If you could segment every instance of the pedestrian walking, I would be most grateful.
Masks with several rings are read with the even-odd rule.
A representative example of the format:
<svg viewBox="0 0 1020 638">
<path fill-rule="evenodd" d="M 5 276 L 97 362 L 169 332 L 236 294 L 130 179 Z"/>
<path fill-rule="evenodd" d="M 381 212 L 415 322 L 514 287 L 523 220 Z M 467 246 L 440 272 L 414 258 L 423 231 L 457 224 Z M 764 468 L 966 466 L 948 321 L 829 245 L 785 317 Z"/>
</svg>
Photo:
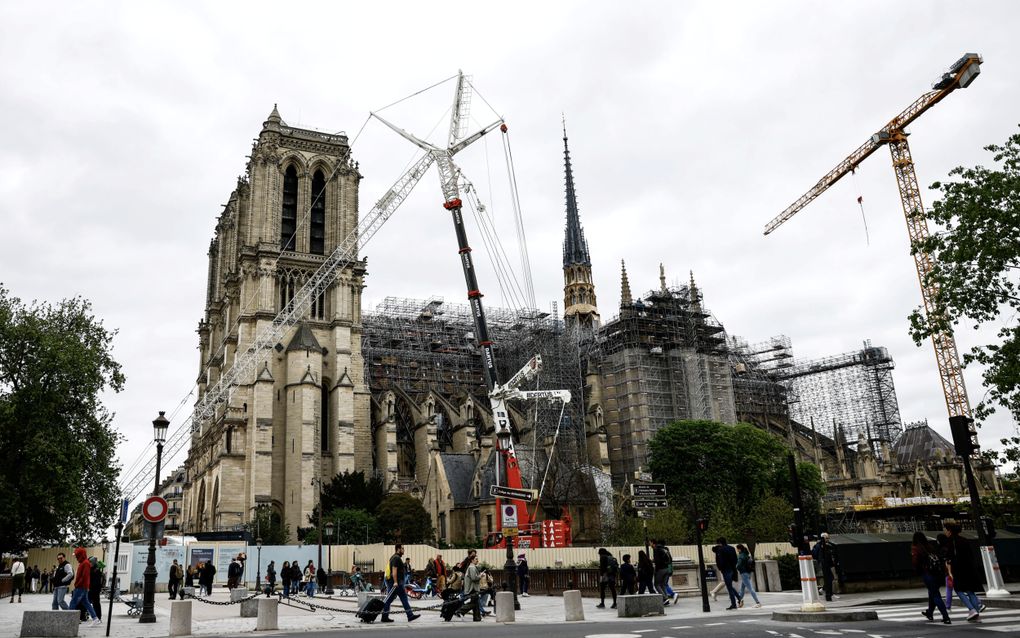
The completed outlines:
<svg viewBox="0 0 1020 638">
<path fill-rule="evenodd" d="M 328 589 L 328 576 L 325 569 L 320 564 L 316 571 L 316 583 L 319 591 L 325 595 L 332 593 Z"/>
<path fill-rule="evenodd" d="M 277 573 L 275 567 L 275 561 L 270 561 L 266 569 L 266 576 L 265 576 L 267 584 L 265 588 L 266 598 L 270 597 L 275 591 L 275 586 L 277 577 Z"/>
<path fill-rule="evenodd" d="M 41 593 L 49 593 L 50 570 L 44 569 L 41 573 Z"/>
<path fill-rule="evenodd" d="M 90 571 L 90 580 L 88 592 L 88 599 L 96 613 L 96 616 L 100 621 L 102 617 L 101 600 L 101 594 L 104 583 L 104 575 L 96 557 L 89 557 Z M 84 623 L 87 619 L 85 606 L 82 604 L 78 607 L 80 614 L 80 621 Z"/>
<path fill-rule="evenodd" d="M 234 557 L 228 567 L 227 578 L 227 585 L 228 589 L 232 590 L 238 587 L 243 571 L 240 560 L 240 555 Z"/>
<path fill-rule="evenodd" d="M 530 580 L 529 567 L 525 553 L 520 553 L 517 558 L 517 577 L 520 594 L 523 597 L 529 597 Z"/>
<path fill-rule="evenodd" d="M 736 544 L 737 556 L 737 563 L 736 568 L 741 580 L 738 606 L 742 608 L 745 590 L 749 591 L 755 603 L 755 608 L 759 608 L 762 606 L 753 585 L 752 580 L 754 569 L 754 560 L 749 551 L 743 544 Z"/>
<path fill-rule="evenodd" d="M 282 592 L 282 596 L 289 599 L 291 591 L 291 567 L 289 561 L 284 561 L 280 570 L 279 575 L 281 580 Z"/>
<path fill-rule="evenodd" d="M 69 587 L 72 583 L 74 579 L 74 572 L 70 564 L 66 560 L 65 553 L 61 552 L 57 554 L 58 563 L 51 579 L 53 586 L 53 594 L 51 608 L 55 610 L 61 609 L 65 610 L 69 609 L 65 596 Z"/>
<path fill-rule="evenodd" d="M 70 609 L 74 610 L 78 609 L 79 605 L 83 605 L 94 625 L 101 624 L 88 596 L 91 582 L 91 564 L 88 559 L 86 549 L 79 547 L 74 550 L 74 556 L 78 563 L 75 573 L 71 598 L 69 605 Z"/>
<path fill-rule="evenodd" d="M 479 618 L 488 614 L 480 604 L 480 593 L 481 589 L 482 573 L 476 552 L 473 549 L 466 560 L 470 561 L 463 574 L 463 588 L 460 598 L 465 604 L 456 612 L 458 616 L 462 616 L 469 612 L 473 614 L 478 613 Z"/>
<path fill-rule="evenodd" d="M 12 590 L 10 603 L 14 603 L 15 594 L 17 594 L 18 602 L 22 603 L 22 595 L 25 587 L 26 569 L 24 564 L 19 557 L 15 557 L 11 566 L 12 582 Z"/>
<path fill-rule="evenodd" d="M 612 595 L 612 604 L 611 608 L 617 608 L 617 592 L 616 583 L 619 572 L 619 564 L 616 558 L 605 548 L 598 549 L 599 561 L 599 581 L 600 603 L 595 607 L 600 608 L 605 608 L 605 599 L 606 589 L 608 588 Z"/>
<path fill-rule="evenodd" d="M 30 593 L 39 593 L 39 588 L 41 581 L 41 573 L 39 569 L 38 565 L 34 565 L 31 571 L 30 578 L 31 581 L 30 586 Z"/>
<path fill-rule="evenodd" d="M 980 570 L 968 540 L 961 536 L 962 527 L 958 523 L 947 521 L 944 526 L 947 533 L 946 553 L 947 571 L 957 595 L 969 611 L 967 619 L 970 623 L 980 621 L 980 613 L 984 608 L 975 592 L 981 585 L 981 577 Z M 951 591 L 947 588 L 947 609 L 951 598 Z"/>
<path fill-rule="evenodd" d="M 834 570 L 841 570 L 837 547 L 829 541 L 829 533 L 823 532 L 819 540 L 812 550 L 811 555 L 820 563 L 823 577 L 825 601 L 833 601 L 833 590 Z"/>
<path fill-rule="evenodd" d="M 390 587 L 385 600 L 381 618 L 381 622 L 385 623 L 394 622 L 389 616 L 391 605 L 394 599 L 399 597 L 409 622 L 413 621 L 421 616 L 412 612 L 404 584 L 404 577 L 405 563 L 402 558 L 404 551 L 402 544 L 396 544 L 394 553 L 388 563 L 388 569 L 392 585 Z"/>
<path fill-rule="evenodd" d="M 923 532 L 917 531 L 913 536 L 911 551 L 912 564 L 916 572 L 921 576 L 928 593 L 928 609 L 921 614 L 930 622 L 934 620 L 933 614 L 935 607 L 939 610 L 943 619 L 943 624 L 952 624 L 940 591 L 940 585 L 946 573 L 944 560 L 935 544 L 930 543 Z"/>
<path fill-rule="evenodd" d="M 216 570 L 215 566 L 210 561 L 206 561 L 200 565 L 200 590 L 204 590 L 206 595 L 211 596 Z"/>
<path fill-rule="evenodd" d="M 637 569 L 638 585 L 638 594 L 651 593 L 655 593 L 654 584 L 654 565 L 652 561 L 644 550 L 639 550 L 638 555 Z"/>
<path fill-rule="evenodd" d="M 177 598 L 183 578 L 183 571 L 177 560 L 174 559 L 169 570 L 168 587 L 169 599 L 173 600 Z"/>
<path fill-rule="evenodd" d="M 729 595 L 731 605 L 725 609 L 730 610 L 738 609 L 738 603 L 741 603 L 741 597 L 732 584 L 737 580 L 737 555 L 735 549 L 729 545 L 724 537 L 717 538 L 718 551 L 716 553 L 717 563 L 721 571 L 725 586 Z"/>
<path fill-rule="evenodd" d="M 303 582 L 304 584 L 306 597 L 315 597 L 316 585 L 316 569 L 312 560 L 309 560 L 303 572 L 304 578 Z"/>
<path fill-rule="evenodd" d="M 631 562 L 631 554 L 624 554 L 622 557 L 622 563 L 620 566 L 620 579 L 621 583 L 620 596 L 636 594 L 637 572 L 634 566 Z"/>
</svg>

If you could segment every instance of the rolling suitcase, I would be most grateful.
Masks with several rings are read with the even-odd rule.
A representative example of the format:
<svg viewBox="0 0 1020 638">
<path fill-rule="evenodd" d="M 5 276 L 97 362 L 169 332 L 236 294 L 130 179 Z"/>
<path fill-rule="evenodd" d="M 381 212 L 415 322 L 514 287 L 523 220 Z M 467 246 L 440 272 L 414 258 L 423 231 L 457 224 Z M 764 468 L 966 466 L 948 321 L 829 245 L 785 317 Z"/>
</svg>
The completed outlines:
<svg viewBox="0 0 1020 638">
<path fill-rule="evenodd" d="M 373 623 L 384 608 L 384 604 L 383 600 L 377 598 L 373 598 L 366 601 L 364 605 L 358 610 L 357 615 L 362 622 L 369 623 Z"/>
</svg>

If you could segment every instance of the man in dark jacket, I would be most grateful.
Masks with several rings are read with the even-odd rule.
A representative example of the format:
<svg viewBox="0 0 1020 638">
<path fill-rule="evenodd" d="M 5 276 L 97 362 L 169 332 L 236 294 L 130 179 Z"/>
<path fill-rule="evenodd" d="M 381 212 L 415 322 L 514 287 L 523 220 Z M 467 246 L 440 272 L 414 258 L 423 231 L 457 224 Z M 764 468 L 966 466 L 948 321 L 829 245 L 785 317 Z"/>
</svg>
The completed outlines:
<svg viewBox="0 0 1020 638">
<path fill-rule="evenodd" d="M 270 561 L 266 569 L 266 580 L 267 584 L 265 587 L 266 598 L 270 597 L 275 590 L 275 586 L 277 577 L 277 573 L 275 567 L 275 561 Z"/>
<path fill-rule="evenodd" d="M 733 585 L 736 575 L 737 557 L 735 549 L 727 543 L 725 538 L 721 537 L 717 539 L 717 546 L 718 550 L 716 553 L 718 567 L 721 571 L 730 600 L 731 604 L 726 610 L 734 610 L 738 608 L 738 603 L 742 600 Z"/>
<path fill-rule="evenodd" d="M 636 589 L 637 573 L 634 566 L 631 562 L 631 554 L 624 554 L 622 557 L 622 563 L 620 566 L 621 590 L 621 595 L 633 595 L 637 593 Z"/>
<path fill-rule="evenodd" d="M 64 553 L 60 552 L 57 556 L 58 564 L 52 577 L 53 589 L 52 610 L 62 609 L 67 611 L 68 607 L 65 597 L 69 587 L 74 579 L 74 573 L 72 567 L 66 560 Z"/>
<path fill-rule="evenodd" d="M 969 611 L 967 621 L 976 622 L 980 620 L 979 615 L 984 606 L 975 592 L 981 587 L 981 576 L 980 569 L 968 540 L 961 536 L 962 527 L 957 523 L 948 521 L 944 524 L 947 534 L 947 555 L 945 556 L 953 582 L 953 587 L 959 597 Z"/>
<path fill-rule="evenodd" d="M 402 557 L 404 552 L 402 544 L 396 544 L 394 553 L 389 560 L 390 579 L 392 584 L 385 600 L 382 615 L 380 621 L 385 623 L 394 622 L 389 616 L 391 604 L 396 597 L 400 598 L 403 607 L 410 623 L 421 616 L 412 612 L 404 585 L 405 571 L 405 564 Z"/>
<path fill-rule="evenodd" d="M 825 597 L 826 601 L 833 601 L 833 570 L 840 567 L 837 547 L 830 542 L 828 533 L 822 532 L 820 540 L 816 544 L 812 550 L 812 555 L 815 560 L 819 561 L 822 571 Z"/>
<path fill-rule="evenodd" d="M 172 600 L 176 599 L 183 579 L 183 571 L 177 560 L 174 559 L 169 570 L 168 588 L 169 598 Z"/>
<path fill-rule="evenodd" d="M 665 604 L 669 598 L 667 591 L 668 584 L 667 584 L 672 568 L 672 559 L 670 554 L 662 540 L 655 540 L 653 543 L 653 554 L 652 559 L 655 570 L 654 573 L 654 582 L 656 590 L 660 593 Z"/>
<path fill-rule="evenodd" d="M 227 587 L 231 590 L 239 586 L 239 582 L 243 572 L 239 556 L 232 560 L 228 568 L 228 575 Z"/>
<path fill-rule="evenodd" d="M 529 567 L 525 553 L 518 554 L 517 568 L 516 569 L 519 589 L 522 597 L 529 597 L 529 590 L 530 582 Z"/>
</svg>

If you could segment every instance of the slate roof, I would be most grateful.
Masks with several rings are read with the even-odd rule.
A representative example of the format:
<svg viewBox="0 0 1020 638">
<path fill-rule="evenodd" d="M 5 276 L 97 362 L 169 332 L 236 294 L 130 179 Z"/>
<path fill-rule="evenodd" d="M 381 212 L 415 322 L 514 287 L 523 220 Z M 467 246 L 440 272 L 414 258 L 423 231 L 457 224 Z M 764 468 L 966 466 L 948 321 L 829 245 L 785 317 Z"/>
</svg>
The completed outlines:
<svg viewBox="0 0 1020 638">
<path fill-rule="evenodd" d="M 317 340 L 311 330 L 306 323 L 302 322 L 292 338 L 286 349 L 287 352 L 298 350 L 307 350 L 322 353 L 322 347 Z"/>
<path fill-rule="evenodd" d="M 947 456 L 951 459 L 956 456 L 954 445 L 940 435 L 928 425 L 907 428 L 898 438 L 893 447 L 897 462 L 902 466 L 913 466 L 919 461 L 926 462 L 940 460 L 943 456 Z"/>
<path fill-rule="evenodd" d="M 472 483 L 475 467 L 474 455 L 470 454 L 441 453 L 440 458 L 443 465 L 453 498 L 455 506 L 471 506 L 476 503 L 472 495 Z"/>
</svg>

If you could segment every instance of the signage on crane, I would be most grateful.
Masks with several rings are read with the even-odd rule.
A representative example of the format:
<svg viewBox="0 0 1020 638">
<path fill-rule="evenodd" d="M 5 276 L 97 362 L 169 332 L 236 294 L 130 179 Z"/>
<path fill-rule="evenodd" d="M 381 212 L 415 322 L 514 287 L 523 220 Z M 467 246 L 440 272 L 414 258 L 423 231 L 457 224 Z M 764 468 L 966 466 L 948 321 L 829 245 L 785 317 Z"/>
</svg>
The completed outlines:
<svg viewBox="0 0 1020 638">
<path fill-rule="evenodd" d="M 537 498 L 537 494 L 535 490 L 513 488 L 495 485 L 490 486 L 490 496 L 495 497 L 499 497 L 523 501 L 529 503 L 533 502 Z"/>
<path fill-rule="evenodd" d="M 168 503 L 162 496 L 154 495 L 146 499 L 143 504 L 142 511 L 143 518 L 151 523 L 157 523 L 164 520 L 168 512 Z"/>
<path fill-rule="evenodd" d="M 631 495 L 635 497 L 666 497 L 666 488 L 665 484 L 659 483 L 640 484 L 636 483 L 631 483 Z"/>
<path fill-rule="evenodd" d="M 633 507 L 638 510 L 647 509 L 663 509 L 668 507 L 668 502 L 666 498 L 642 498 L 642 499 L 633 499 Z"/>
</svg>

